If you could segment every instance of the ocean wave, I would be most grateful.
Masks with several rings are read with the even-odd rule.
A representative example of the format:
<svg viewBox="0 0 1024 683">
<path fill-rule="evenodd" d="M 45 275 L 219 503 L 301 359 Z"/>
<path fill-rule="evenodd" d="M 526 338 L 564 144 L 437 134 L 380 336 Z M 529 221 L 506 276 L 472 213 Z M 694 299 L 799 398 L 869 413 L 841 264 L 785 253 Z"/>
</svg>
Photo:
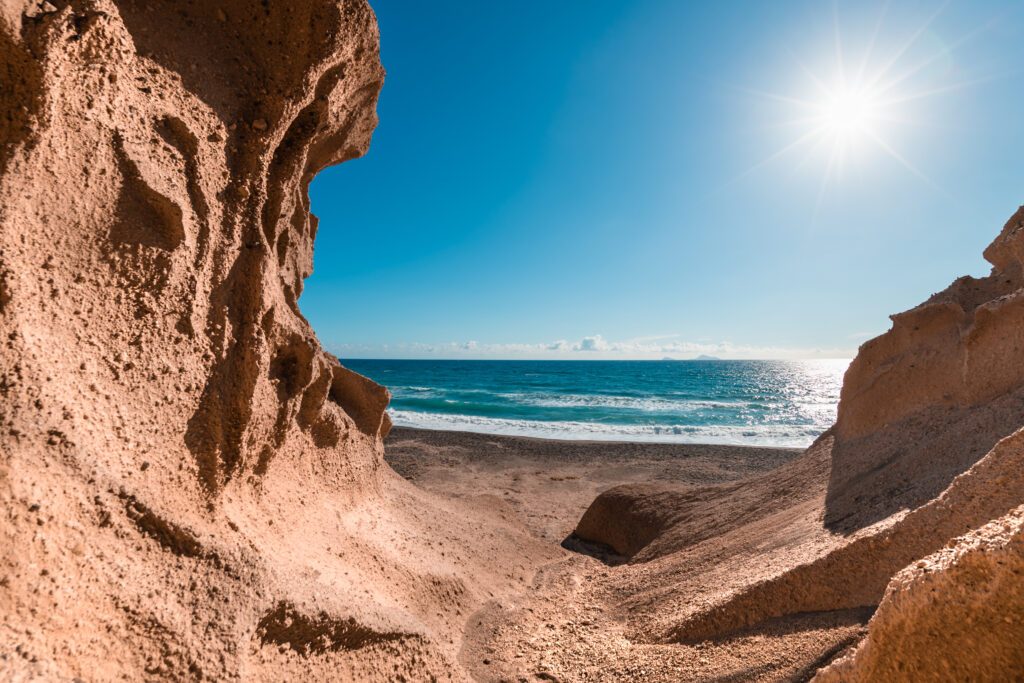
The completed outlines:
<svg viewBox="0 0 1024 683">
<path fill-rule="evenodd" d="M 392 409 L 388 411 L 395 425 L 425 429 L 476 432 L 503 435 L 572 440 L 638 441 L 673 443 L 702 443 L 791 447 L 807 447 L 828 425 L 791 425 L 769 424 L 735 426 L 711 425 L 625 425 L 572 421 L 537 421 L 465 415 L 430 413 Z"/>
<path fill-rule="evenodd" d="M 393 385 L 388 388 L 394 395 L 405 395 L 414 397 L 424 395 L 445 395 L 449 394 L 468 395 L 499 395 L 487 389 L 463 388 L 449 388 L 441 386 L 437 386 L 431 387 L 427 386 L 407 385 Z"/>
<path fill-rule="evenodd" d="M 496 395 L 520 404 L 534 407 L 553 408 L 605 408 L 626 409 L 647 412 L 685 413 L 708 408 L 741 409 L 752 407 L 757 404 L 747 401 L 741 401 L 679 399 L 601 394 L 561 394 L 557 395 L 537 393 L 501 393 Z"/>
</svg>

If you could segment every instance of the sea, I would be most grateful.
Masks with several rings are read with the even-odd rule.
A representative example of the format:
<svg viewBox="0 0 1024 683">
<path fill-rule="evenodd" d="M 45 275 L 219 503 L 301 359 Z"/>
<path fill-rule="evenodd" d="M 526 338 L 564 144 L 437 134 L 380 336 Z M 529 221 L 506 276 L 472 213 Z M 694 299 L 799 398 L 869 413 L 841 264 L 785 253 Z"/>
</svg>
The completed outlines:
<svg viewBox="0 0 1024 683">
<path fill-rule="evenodd" d="M 385 360 L 348 359 L 343 364 L 385 386 L 393 393 L 389 413 L 397 426 L 562 439 L 700 443 L 805 447 L 834 423 L 842 376 L 850 360 L 719 360 L 591 361 Z"/>
</svg>

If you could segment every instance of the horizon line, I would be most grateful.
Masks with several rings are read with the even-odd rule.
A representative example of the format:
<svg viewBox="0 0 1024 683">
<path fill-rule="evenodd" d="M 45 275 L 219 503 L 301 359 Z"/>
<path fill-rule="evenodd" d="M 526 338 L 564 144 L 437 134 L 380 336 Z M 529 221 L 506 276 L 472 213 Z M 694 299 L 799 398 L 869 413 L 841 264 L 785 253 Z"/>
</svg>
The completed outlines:
<svg viewBox="0 0 1024 683">
<path fill-rule="evenodd" d="M 814 357 L 794 357 L 734 358 L 718 357 L 664 358 L 549 358 L 527 358 L 441 357 L 381 357 L 359 356 L 341 356 L 337 354 L 333 354 L 339 360 L 392 361 L 441 361 L 464 362 L 468 361 L 487 362 L 664 362 L 728 362 L 803 361 L 852 361 L 855 356 Z"/>
</svg>

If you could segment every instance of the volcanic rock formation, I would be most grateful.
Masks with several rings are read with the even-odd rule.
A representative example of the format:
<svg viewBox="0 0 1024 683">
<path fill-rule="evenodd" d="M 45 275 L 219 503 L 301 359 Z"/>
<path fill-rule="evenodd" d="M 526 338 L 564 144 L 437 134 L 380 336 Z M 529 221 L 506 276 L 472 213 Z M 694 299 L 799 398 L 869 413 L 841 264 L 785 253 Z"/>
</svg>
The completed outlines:
<svg viewBox="0 0 1024 683">
<path fill-rule="evenodd" d="M 871 624 L 868 637 L 851 653 L 822 672 L 816 681 L 936 680 L 1008 680 L 1019 677 L 1024 668 L 1021 622 L 1024 618 L 1024 505 L 955 541 L 949 547 L 915 563 L 895 575 Z"/>
<path fill-rule="evenodd" d="M 613 488 L 597 498 L 577 525 L 577 536 L 609 545 L 636 565 L 650 564 L 647 574 L 659 585 L 712 554 L 747 577 L 695 604 L 660 610 L 637 621 L 661 626 L 656 641 L 700 642 L 808 615 L 867 614 L 879 607 L 863 646 L 822 675 L 823 680 L 997 679 L 1024 668 L 1024 592 L 1021 588 L 1020 506 L 1024 497 L 1024 211 L 1020 209 L 984 254 L 994 267 L 986 278 L 963 277 L 913 310 L 894 316 L 892 330 L 864 344 L 845 375 L 837 421 L 803 456 L 761 478 L 697 490 L 658 485 Z M 762 535 L 753 553 L 746 544 Z"/>
<path fill-rule="evenodd" d="M 503 519 L 500 506 L 443 502 L 409 486 L 382 463 L 388 393 L 323 352 L 296 303 L 309 272 L 317 221 L 309 212 L 307 185 L 320 169 L 364 154 L 376 123 L 375 104 L 383 79 L 375 18 L 365 1 L 5 0 L 0 5 L 0 379 L 0 613 L 0 679 L 233 679 L 442 677 L 457 676 L 457 633 L 474 606 L 517 585 L 533 564 L 555 554 Z"/>
</svg>

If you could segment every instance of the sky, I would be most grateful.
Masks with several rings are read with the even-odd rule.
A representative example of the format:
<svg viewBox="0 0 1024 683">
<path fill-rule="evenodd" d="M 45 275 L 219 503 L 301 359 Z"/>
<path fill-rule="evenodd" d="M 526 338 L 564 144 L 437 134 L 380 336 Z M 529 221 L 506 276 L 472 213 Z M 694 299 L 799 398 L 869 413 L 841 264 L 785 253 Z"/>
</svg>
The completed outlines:
<svg viewBox="0 0 1024 683">
<path fill-rule="evenodd" d="M 740 358 L 851 357 L 862 342 L 889 329 L 889 315 L 916 305 L 960 275 L 989 273 L 981 253 L 1021 202 L 1024 189 L 1024 1 L 682 2 L 675 0 L 519 2 L 371 0 L 379 21 L 386 78 L 378 108 L 380 122 L 367 156 L 321 172 L 311 186 L 312 211 L 321 218 L 313 265 L 300 305 L 326 348 L 343 358 L 688 358 L 700 354 Z"/>
</svg>

